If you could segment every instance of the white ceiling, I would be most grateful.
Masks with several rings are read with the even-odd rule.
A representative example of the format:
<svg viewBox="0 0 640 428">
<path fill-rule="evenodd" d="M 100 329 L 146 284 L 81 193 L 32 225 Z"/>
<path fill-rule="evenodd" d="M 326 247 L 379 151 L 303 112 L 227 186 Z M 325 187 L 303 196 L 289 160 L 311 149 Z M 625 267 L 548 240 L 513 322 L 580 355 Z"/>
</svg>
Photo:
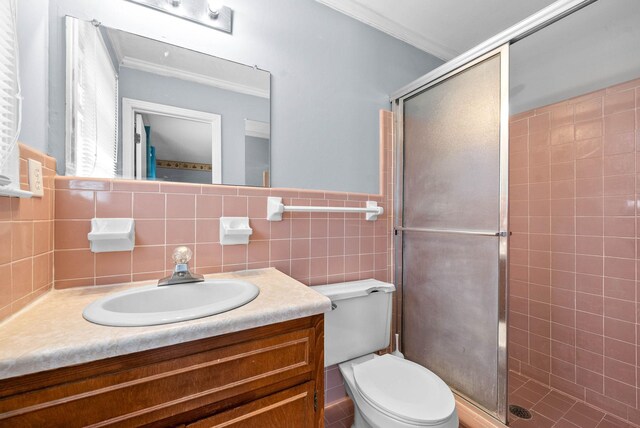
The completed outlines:
<svg viewBox="0 0 640 428">
<path fill-rule="evenodd" d="M 106 31 L 120 66 L 191 81 L 241 93 L 267 98 L 270 94 L 270 74 L 265 71 L 259 70 L 249 66 L 166 43 L 115 29 L 107 28 Z"/>
<path fill-rule="evenodd" d="M 151 126 L 151 144 L 156 147 L 156 159 L 188 162 L 205 163 L 212 164 L 212 131 L 210 123 L 197 122 L 169 116 L 150 114 L 143 115 L 145 125 Z"/>
<path fill-rule="evenodd" d="M 541 9 L 553 3 L 555 0 L 316 0 L 319 2 L 376 28 L 444 60 L 449 60 L 513 25 Z"/>
</svg>

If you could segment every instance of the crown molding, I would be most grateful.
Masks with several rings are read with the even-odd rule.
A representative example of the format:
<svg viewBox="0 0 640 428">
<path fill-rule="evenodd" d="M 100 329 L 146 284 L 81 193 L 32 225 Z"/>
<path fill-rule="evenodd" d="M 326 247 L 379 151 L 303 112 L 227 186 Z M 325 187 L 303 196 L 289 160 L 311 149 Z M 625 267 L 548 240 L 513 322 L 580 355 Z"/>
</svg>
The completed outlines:
<svg viewBox="0 0 640 428">
<path fill-rule="evenodd" d="M 126 56 L 121 59 L 121 66 L 137 70 L 193 82 L 248 95 L 264 98 L 270 98 L 270 91 L 261 89 L 255 87 L 244 85 L 234 82 L 184 70 L 157 64 Z"/>
<path fill-rule="evenodd" d="M 247 136 L 265 139 L 270 139 L 270 124 L 265 122 L 254 121 L 254 120 L 245 119 L 245 135 Z"/>
<path fill-rule="evenodd" d="M 120 41 L 117 37 L 113 37 L 109 34 L 109 30 L 105 27 L 100 27 L 106 30 L 104 36 L 108 37 L 110 43 L 112 47 L 117 60 L 118 64 L 121 64 L 122 60 L 123 60 L 124 56 L 122 48 Z M 104 33 L 100 33 L 102 38 L 103 34 Z"/>
<path fill-rule="evenodd" d="M 353 18 L 394 37 L 443 60 L 447 61 L 459 55 L 460 52 L 446 46 L 406 28 L 397 22 L 390 19 L 384 16 L 364 5 L 353 2 L 346 2 L 339 0 L 315 0 L 337 11 Z"/>
</svg>

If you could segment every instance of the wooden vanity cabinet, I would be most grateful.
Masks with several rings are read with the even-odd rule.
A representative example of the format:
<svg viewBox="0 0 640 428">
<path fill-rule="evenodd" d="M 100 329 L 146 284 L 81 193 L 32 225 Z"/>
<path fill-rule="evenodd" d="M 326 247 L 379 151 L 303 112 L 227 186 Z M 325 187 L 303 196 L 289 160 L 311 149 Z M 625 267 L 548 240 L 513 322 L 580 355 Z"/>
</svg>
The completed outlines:
<svg viewBox="0 0 640 428">
<path fill-rule="evenodd" d="M 323 357 L 324 347 L 323 314 L 224 335 L 8 379 L 0 380 L 0 426 L 78 426 L 182 426 L 191 428 L 214 427 L 323 427 L 324 377 Z"/>
</svg>

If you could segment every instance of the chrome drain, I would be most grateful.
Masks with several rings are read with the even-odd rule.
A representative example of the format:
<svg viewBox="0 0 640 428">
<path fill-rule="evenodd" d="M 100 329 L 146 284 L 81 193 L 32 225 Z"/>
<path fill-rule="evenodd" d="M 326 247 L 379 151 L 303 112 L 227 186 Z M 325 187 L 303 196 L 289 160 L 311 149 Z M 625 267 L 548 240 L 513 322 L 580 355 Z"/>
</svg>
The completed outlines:
<svg viewBox="0 0 640 428">
<path fill-rule="evenodd" d="M 510 413 L 521 419 L 531 419 L 532 416 L 530 412 L 526 409 L 520 406 L 516 405 L 510 405 L 509 408 Z"/>
</svg>

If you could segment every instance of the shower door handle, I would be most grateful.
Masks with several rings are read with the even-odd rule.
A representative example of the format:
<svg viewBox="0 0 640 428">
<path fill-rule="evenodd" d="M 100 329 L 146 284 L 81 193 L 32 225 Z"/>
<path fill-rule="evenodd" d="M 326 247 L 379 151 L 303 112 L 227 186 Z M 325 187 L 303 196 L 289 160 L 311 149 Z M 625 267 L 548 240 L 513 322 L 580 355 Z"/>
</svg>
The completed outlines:
<svg viewBox="0 0 640 428">
<path fill-rule="evenodd" d="M 429 233 L 461 234 L 464 235 L 487 236 L 502 237 L 507 237 L 510 233 L 506 231 L 499 231 L 495 232 L 491 231 L 480 231 L 468 230 L 448 229 L 425 228 L 415 227 L 400 227 L 398 226 L 394 228 L 397 231 L 422 232 Z"/>
</svg>

